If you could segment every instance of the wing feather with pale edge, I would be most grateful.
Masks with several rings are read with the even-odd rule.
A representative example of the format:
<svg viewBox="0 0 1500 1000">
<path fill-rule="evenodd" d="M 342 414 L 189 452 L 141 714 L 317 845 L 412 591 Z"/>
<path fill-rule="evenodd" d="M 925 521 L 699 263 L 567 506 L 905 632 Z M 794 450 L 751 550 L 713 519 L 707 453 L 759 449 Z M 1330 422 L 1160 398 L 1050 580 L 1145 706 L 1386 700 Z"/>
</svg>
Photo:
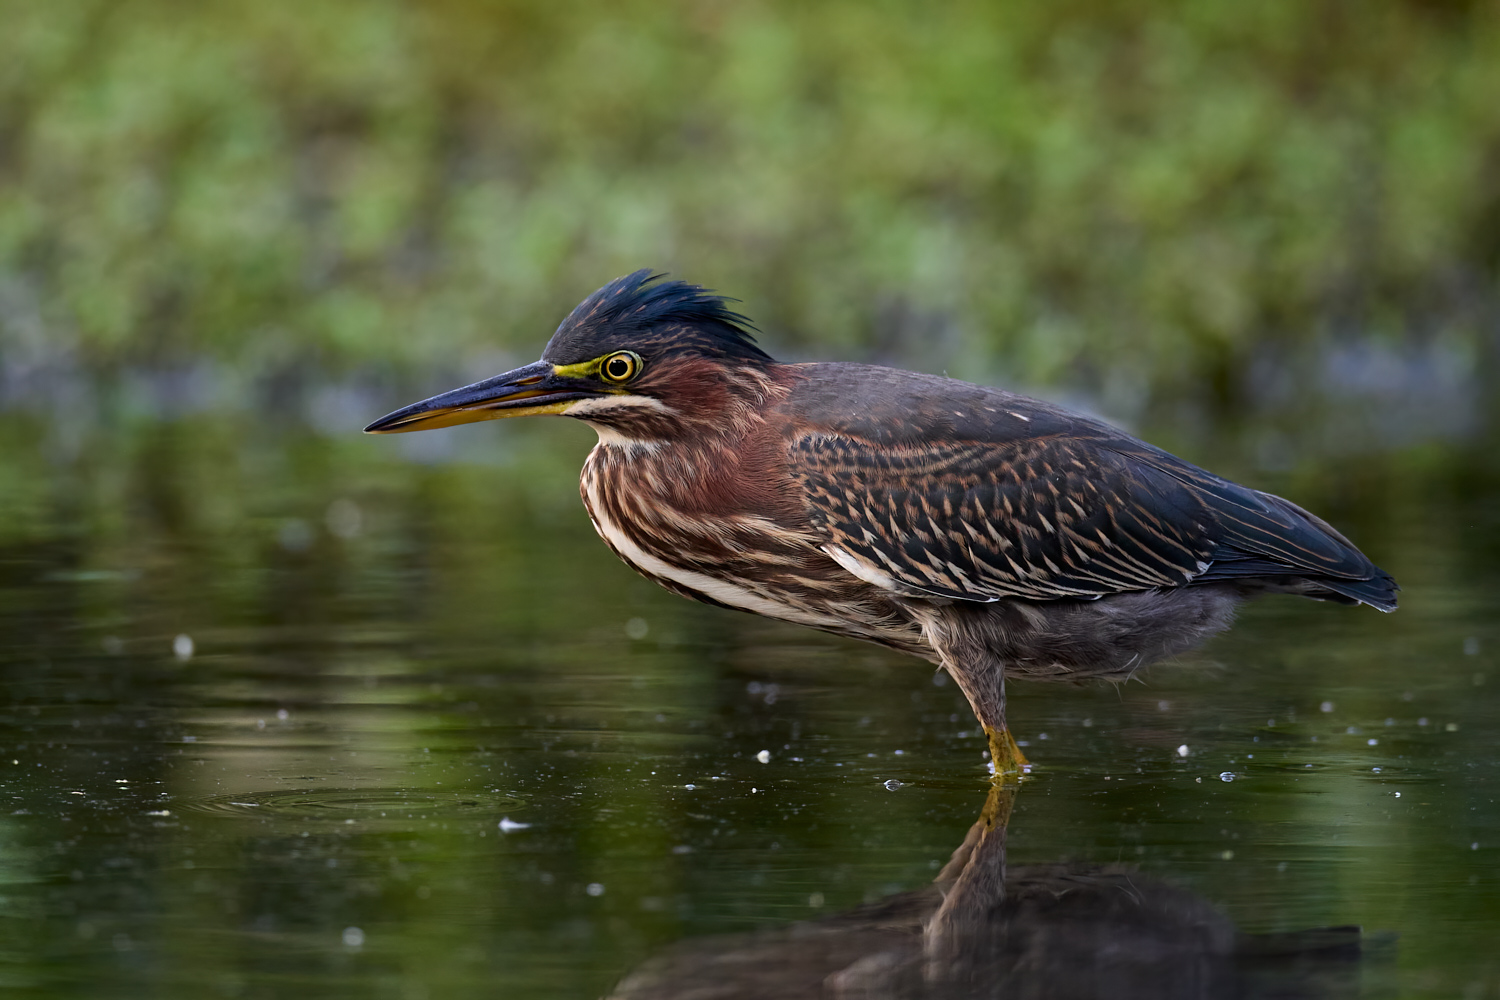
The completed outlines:
<svg viewBox="0 0 1500 1000">
<path fill-rule="evenodd" d="M 901 589 L 965 600 L 1089 598 L 1119 592 L 1246 577 L 1292 577 L 1310 579 L 1334 595 L 1388 609 L 1394 607 L 1393 583 L 1327 524 L 1285 500 L 1225 481 L 1144 443 L 1090 422 L 1073 426 L 1085 433 L 951 443 L 909 440 L 873 446 L 862 438 L 840 433 L 809 433 L 789 442 L 790 471 L 805 489 L 812 526 L 826 535 L 830 550 L 842 550 Z"/>
</svg>

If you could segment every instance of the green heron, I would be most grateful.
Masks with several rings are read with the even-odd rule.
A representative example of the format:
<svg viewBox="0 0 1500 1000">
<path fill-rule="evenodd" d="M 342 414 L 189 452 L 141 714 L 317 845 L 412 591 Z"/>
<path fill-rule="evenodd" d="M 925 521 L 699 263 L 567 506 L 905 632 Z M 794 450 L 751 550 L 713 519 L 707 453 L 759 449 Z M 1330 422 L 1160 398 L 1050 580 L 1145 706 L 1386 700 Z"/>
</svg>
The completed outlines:
<svg viewBox="0 0 1500 1000">
<path fill-rule="evenodd" d="M 594 526 L 612 551 L 638 572 L 682 596 L 880 644 L 936 662 L 955 679 L 987 732 L 997 774 L 1027 767 L 1005 721 L 1004 678 L 1126 677 L 1148 662 L 1188 649 L 1227 627 L 1240 600 L 1271 591 L 1394 610 L 1395 582 L 1327 523 L 1286 500 L 1229 482 L 1096 420 L 1017 394 L 936 376 L 853 363 L 779 364 L 756 345 L 751 323 L 706 289 L 641 270 L 606 285 L 581 302 L 560 325 L 536 363 L 409 405 L 370 424 L 368 433 L 404 432 L 522 415 L 557 414 L 584 420 L 599 436 L 582 469 L 581 493 Z"/>
</svg>

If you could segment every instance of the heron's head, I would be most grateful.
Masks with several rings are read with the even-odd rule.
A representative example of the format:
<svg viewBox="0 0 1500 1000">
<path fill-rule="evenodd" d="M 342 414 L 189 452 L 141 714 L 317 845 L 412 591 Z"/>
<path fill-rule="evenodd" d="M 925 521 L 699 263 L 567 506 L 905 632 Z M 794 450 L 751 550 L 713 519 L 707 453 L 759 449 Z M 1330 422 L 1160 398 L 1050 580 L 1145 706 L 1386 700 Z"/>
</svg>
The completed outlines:
<svg viewBox="0 0 1500 1000">
<path fill-rule="evenodd" d="M 648 269 L 614 280 L 585 299 L 563 321 L 535 363 L 432 397 L 393 412 L 364 428 L 369 433 L 397 433 L 514 416 L 553 414 L 573 416 L 635 436 L 659 437 L 682 431 L 686 425 L 708 421 L 764 383 L 763 373 L 774 361 L 756 345 L 749 320 L 728 308 L 728 300 L 699 286 L 677 281 L 661 281 Z"/>
</svg>

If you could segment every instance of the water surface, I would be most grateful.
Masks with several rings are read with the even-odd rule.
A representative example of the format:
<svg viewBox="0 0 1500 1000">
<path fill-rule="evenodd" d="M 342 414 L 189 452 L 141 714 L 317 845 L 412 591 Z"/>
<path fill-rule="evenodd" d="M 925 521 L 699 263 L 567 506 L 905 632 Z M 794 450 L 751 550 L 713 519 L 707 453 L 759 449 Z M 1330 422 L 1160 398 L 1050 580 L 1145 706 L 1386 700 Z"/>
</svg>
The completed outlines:
<svg viewBox="0 0 1500 1000">
<path fill-rule="evenodd" d="M 986 804 L 985 743 L 957 690 L 923 663 L 879 649 L 689 603 L 636 578 L 597 541 L 576 498 L 576 470 L 592 435 L 561 422 L 529 429 L 461 428 L 439 454 L 407 441 L 333 437 L 206 416 L 93 431 L 63 444 L 39 418 L 13 414 L 0 421 L 0 768 L 0 985 L 36 997 L 598 997 L 665 950 L 710 938 L 726 947 L 928 886 Z M 1013 686 L 1012 720 L 1037 769 L 1017 795 L 1005 842 L 1011 872 L 1040 865 L 1109 866 L 1182 891 L 1249 936 L 1360 924 L 1362 956 L 1299 995 L 1500 997 L 1500 753 L 1495 599 L 1500 528 L 1484 463 L 1457 453 L 1369 456 L 1274 473 L 1240 460 L 1232 445 L 1188 457 L 1300 501 L 1333 519 L 1403 583 L 1402 609 L 1392 616 L 1281 597 L 1250 605 L 1230 635 L 1123 686 Z"/>
</svg>

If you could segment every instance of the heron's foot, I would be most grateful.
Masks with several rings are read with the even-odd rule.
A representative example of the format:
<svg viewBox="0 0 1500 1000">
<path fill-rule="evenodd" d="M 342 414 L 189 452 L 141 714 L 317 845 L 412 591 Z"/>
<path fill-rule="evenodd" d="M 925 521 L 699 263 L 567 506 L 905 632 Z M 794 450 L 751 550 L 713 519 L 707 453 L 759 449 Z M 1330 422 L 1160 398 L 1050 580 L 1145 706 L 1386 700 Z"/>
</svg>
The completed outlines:
<svg viewBox="0 0 1500 1000">
<path fill-rule="evenodd" d="M 995 776 L 1002 779 L 1007 776 L 1018 776 L 1030 773 L 1031 765 L 1019 748 L 1014 738 L 1008 729 L 991 729 L 987 727 L 986 732 L 989 739 L 991 759 Z"/>
</svg>

